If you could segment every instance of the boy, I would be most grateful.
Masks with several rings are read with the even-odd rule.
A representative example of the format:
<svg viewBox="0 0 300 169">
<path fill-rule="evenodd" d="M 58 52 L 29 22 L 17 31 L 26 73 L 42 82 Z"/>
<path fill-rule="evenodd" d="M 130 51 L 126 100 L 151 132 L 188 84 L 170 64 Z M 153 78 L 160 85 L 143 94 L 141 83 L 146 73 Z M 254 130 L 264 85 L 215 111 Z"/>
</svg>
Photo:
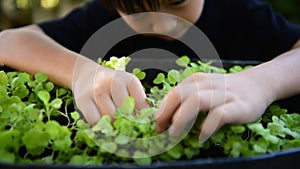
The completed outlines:
<svg viewBox="0 0 300 169">
<path fill-rule="evenodd" d="M 111 115 L 127 96 L 135 97 L 137 110 L 147 106 L 145 99 L 145 94 L 139 81 L 131 74 L 112 70 L 101 66 L 87 59 L 82 60 L 91 67 L 97 67 L 97 73 L 94 80 L 96 85 L 87 86 L 86 78 L 93 77 L 88 71 L 83 71 L 73 79 L 74 70 L 77 59 L 82 57 L 78 54 L 85 42 L 93 33 L 106 24 L 119 17 L 134 13 L 152 11 L 170 14 L 184 19 L 194 24 L 206 34 L 213 44 L 221 57 L 227 59 L 252 59 L 265 61 L 263 64 L 242 72 L 228 75 L 196 73 L 186 79 L 167 94 L 163 100 L 157 114 L 157 131 L 163 132 L 172 120 L 172 125 L 169 130 L 170 135 L 179 135 L 187 124 L 194 119 L 199 111 L 209 111 L 208 115 L 201 128 L 199 139 L 205 142 L 217 129 L 226 124 L 239 124 L 251 122 L 257 120 L 265 110 L 267 106 L 276 100 L 284 98 L 300 93 L 300 40 L 300 27 L 291 23 L 272 11 L 269 5 L 259 0 L 124 0 L 95 0 L 84 8 L 76 10 L 63 19 L 37 25 L 32 25 L 18 29 L 8 30 L 1 33 L 0 42 L 0 64 L 31 73 L 42 72 L 47 73 L 53 82 L 71 88 L 75 94 L 76 102 L 87 120 L 92 124 L 96 123 L 103 114 Z M 179 32 L 177 22 L 169 18 L 156 18 L 151 21 L 154 34 L 167 34 L 175 30 Z M 108 55 L 125 55 L 132 52 L 136 46 L 128 44 L 121 53 L 113 52 Z M 138 32 L 142 22 L 134 19 L 125 21 L 128 25 Z M 142 37 L 155 42 L 165 40 L 172 44 L 172 39 L 161 36 L 156 37 Z M 226 84 L 219 83 L 225 76 Z M 76 84 L 76 90 L 72 84 Z M 212 78 L 215 83 L 211 84 Z M 176 54 L 180 55 L 181 50 Z"/>
</svg>

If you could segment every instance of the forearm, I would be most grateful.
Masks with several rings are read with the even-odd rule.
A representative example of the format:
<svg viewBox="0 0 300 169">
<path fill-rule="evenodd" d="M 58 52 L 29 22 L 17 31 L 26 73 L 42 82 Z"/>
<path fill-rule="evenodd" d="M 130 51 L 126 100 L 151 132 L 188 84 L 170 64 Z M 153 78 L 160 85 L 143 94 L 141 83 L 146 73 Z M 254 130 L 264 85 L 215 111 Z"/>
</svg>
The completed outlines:
<svg viewBox="0 0 300 169">
<path fill-rule="evenodd" d="M 282 99 L 300 93 L 300 48 L 297 48 L 283 54 L 276 58 L 271 61 L 270 62 L 274 70 L 274 79 L 273 83 L 278 83 L 278 88 L 277 99 Z"/>
<path fill-rule="evenodd" d="M 1 33 L 0 38 L 0 64 L 5 65 L 14 69 L 27 72 L 31 74 L 34 74 L 38 72 L 42 72 L 48 75 L 50 80 L 59 85 L 71 88 L 74 69 L 74 67 L 76 60 L 79 55 L 61 46 L 54 41 L 42 32 L 37 26 L 33 26 L 32 29 L 21 28 L 23 29 L 8 30 Z"/>
<path fill-rule="evenodd" d="M 267 86 L 266 89 L 266 93 L 270 93 L 272 101 L 286 98 L 300 93 L 300 48 L 296 48 L 277 57 L 270 61 L 255 67 L 251 70 L 244 72 L 251 75 L 249 76 L 254 79 L 258 82 L 263 84 Z"/>
</svg>

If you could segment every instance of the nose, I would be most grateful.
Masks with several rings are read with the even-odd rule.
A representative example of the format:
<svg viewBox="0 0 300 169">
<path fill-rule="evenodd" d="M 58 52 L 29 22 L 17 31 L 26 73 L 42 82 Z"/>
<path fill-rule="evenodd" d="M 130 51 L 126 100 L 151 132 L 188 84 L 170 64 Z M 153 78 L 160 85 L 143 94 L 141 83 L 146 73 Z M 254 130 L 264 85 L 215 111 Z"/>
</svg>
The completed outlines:
<svg viewBox="0 0 300 169">
<path fill-rule="evenodd" d="M 177 21 L 176 18 L 171 16 L 172 15 L 158 14 L 160 15 L 155 15 L 153 18 L 152 25 L 152 29 L 153 33 L 160 34 L 167 34 L 171 32 L 175 29 L 177 25 Z"/>
</svg>

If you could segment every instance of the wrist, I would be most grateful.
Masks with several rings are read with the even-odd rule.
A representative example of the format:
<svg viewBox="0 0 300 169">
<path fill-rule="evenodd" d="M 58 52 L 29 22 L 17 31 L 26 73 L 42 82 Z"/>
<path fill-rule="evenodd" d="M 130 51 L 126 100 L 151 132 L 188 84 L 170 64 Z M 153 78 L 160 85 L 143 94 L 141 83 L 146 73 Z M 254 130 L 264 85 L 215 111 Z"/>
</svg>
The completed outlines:
<svg viewBox="0 0 300 169">
<path fill-rule="evenodd" d="M 78 55 L 74 65 L 72 77 L 69 84 L 71 89 L 73 90 L 79 80 L 81 81 L 88 78 L 95 77 L 96 73 L 99 72 L 102 67 L 104 67 L 95 62 L 96 61 L 90 60 L 90 59 L 80 55 Z M 87 81 L 86 81 L 86 83 L 92 83 Z"/>
<path fill-rule="evenodd" d="M 7 43 L 9 41 L 9 37 L 13 35 L 13 33 L 9 30 L 3 30 L 5 31 L 1 31 L 0 34 L 0 66 L 4 66 L 8 65 L 7 62 L 6 56 L 7 56 L 4 52 L 6 51 L 5 47 L 8 45 L 5 45 L 5 41 Z"/>
<path fill-rule="evenodd" d="M 278 92 L 279 87 L 277 81 L 277 79 L 272 70 L 273 69 L 269 69 L 267 65 L 269 63 L 266 63 L 259 65 L 247 70 L 240 72 L 242 76 L 251 81 L 253 81 L 249 84 L 255 86 L 253 92 L 257 92 L 259 94 L 258 97 L 262 97 L 264 99 L 262 100 L 266 105 L 267 106 L 273 102 L 278 99 Z"/>
</svg>

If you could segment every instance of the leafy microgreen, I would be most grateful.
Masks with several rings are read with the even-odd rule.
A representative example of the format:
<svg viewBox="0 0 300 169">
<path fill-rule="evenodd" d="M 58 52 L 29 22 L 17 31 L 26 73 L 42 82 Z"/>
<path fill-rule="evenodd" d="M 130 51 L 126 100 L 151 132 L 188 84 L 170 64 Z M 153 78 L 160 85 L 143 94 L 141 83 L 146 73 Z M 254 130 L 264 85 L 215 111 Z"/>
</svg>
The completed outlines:
<svg viewBox="0 0 300 169">
<path fill-rule="evenodd" d="M 1 85 L 5 87 L 8 85 L 8 78 L 5 72 L 4 71 L 0 71 L 0 85 Z"/>
<path fill-rule="evenodd" d="M 44 91 L 39 91 L 37 94 L 39 99 L 45 104 L 43 105 L 48 105 L 50 100 L 50 96 L 51 97 L 49 93 L 50 92 Z"/>
<path fill-rule="evenodd" d="M 176 64 L 183 67 L 187 67 L 190 62 L 190 58 L 187 56 L 184 56 L 180 57 L 180 58 L 176 60 Z"/>
<path fill-rule="evenodd" d="M 163 73 L 159 73 L 156 78 L 155 78 L 153 82 L 155 83 L 153 84 L 160 84 L 164 82 L 165 80 L 165 75 Z"/>
<path fill-rule="evenodd" d="M 26 73 L 14 71 L 8 72 L 0 71 L 0 162 L 18 163 L 27 162 L 35 162 L 51 164 L 66 163 L 72 164 L 95 165 L 120 162 L 125 163 L 135 163 L 139 165 L 148 165 L 154 162 L 163 161 L 172 161 L 180 159 L 210 158 L 213 151 L 218 150 L 216 154 L 222 156 L 237 157 L 259 155 L 296 147 L 300 147 L 300 114 L 292 113 L 275 104 L 268 107 L 261 119 L 251 124 L 239 125 L 227 125 L 220 129 L 207 141 L 200 144 L 198 138 L 201 123 L 208 113 L 200 112 L 194 126 L 184 138 L 177 145 L 166 152 L 153 157 L 148 157 L 149 154 L 165 149 L 168 141 L 165 137 L 156 140 L 151 144 L 144 140 L 134 141 L 130 138 L 148 138 L 160 135 L 155 130 L 155 114 L 164 96 L 176 85 L 195 72 L 227 73 L 225 69 L 212 66 L 211 62 L 204 63 L 200 61 L 192 62 L 187 56 L 183 56 L 175 62 L 183 68 L 179 70 L 171 70 L 165 74 L 159 73 L 154 80 L 154 84 L 147 95 L 147 101 L 150 107 L 139 110 L 135 110 L 135 100 L 131 97 L 126 98 L 113 117 L 103 116 L 93 127 L 83 120 L 79 112 L 73 111 L 73 96 L 70 90 L 56 85 L 49 81 L 47 74 L 39 73 L 32 76 Z M 113 57 L 108 61 L 99 59 L 98 62 L 103 65 L 118 70 L 124 71 L 130 59 L 129 57 L 117 58 Z M 136 67 L 132 72 L 138 79 L 142 80 L 146 77 L 146 73 Z M 229 73 L 236 73 L 252 67 L 236 65 L 229 69 Z M 116 156 L 113 152 L 122 156 Z M 134 158 L 125 158 L 130 156 Z"/>
<path fill-rule="evenodd" d="M 132 72 L 135 76 L 136 74 L 136 77 L 140 80 L 141 80 L 145 79 L 146 75 L 146 73 L 142 71 L 138 68 L 134 68 Z"/>
</svg>

